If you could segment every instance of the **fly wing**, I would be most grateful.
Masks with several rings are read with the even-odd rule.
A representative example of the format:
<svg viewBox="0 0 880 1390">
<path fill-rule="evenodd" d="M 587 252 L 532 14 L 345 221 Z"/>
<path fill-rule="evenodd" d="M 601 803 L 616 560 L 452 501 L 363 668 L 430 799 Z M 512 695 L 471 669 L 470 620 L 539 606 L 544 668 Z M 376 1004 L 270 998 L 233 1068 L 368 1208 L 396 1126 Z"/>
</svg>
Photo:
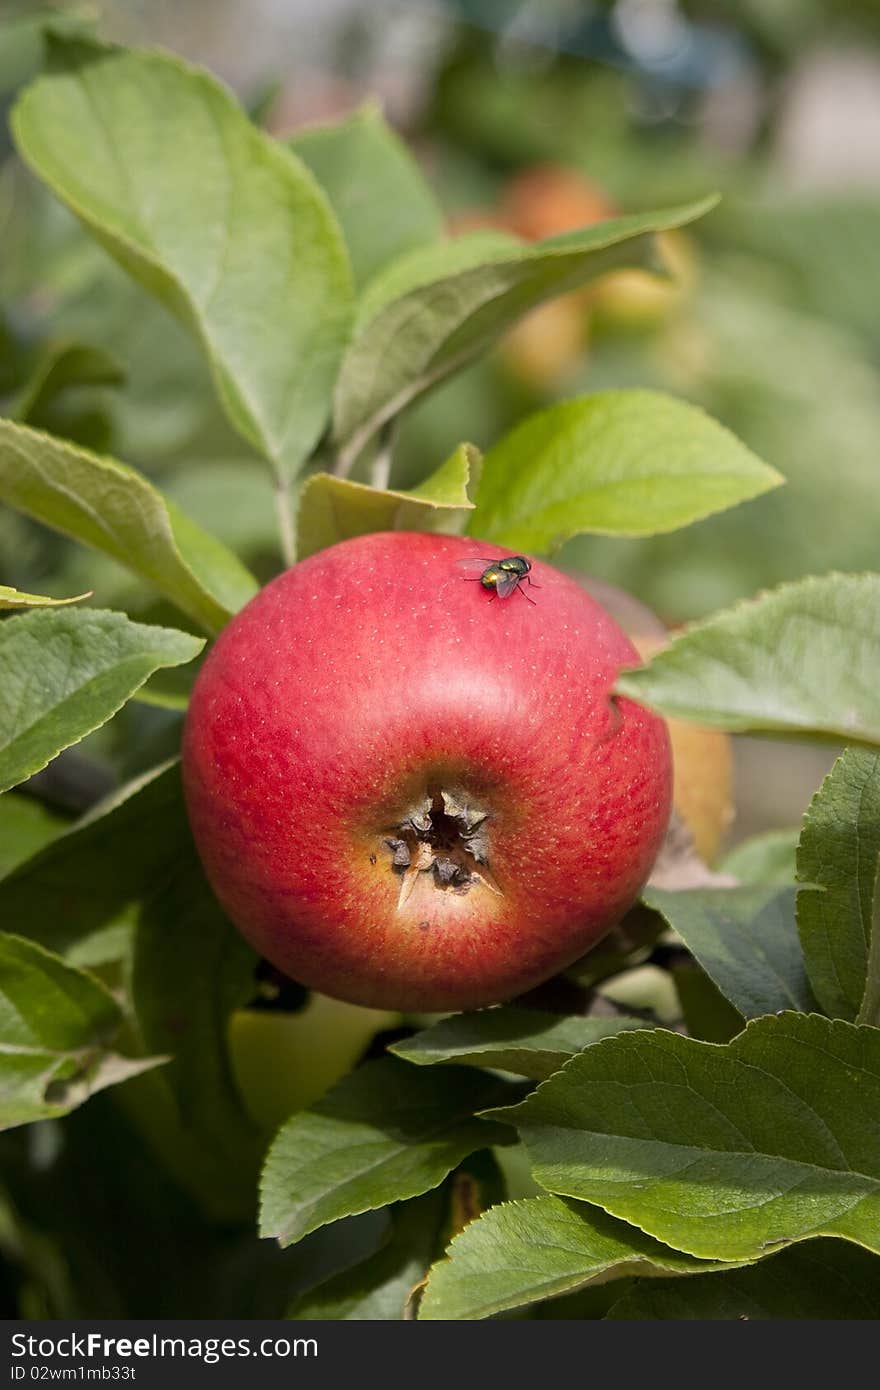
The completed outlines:
<svg viewBox="0 0 880 1390">
<path fill-rule="evenodd" d="M 470 557 L 456 561 L 457 568 L 461 570 L 464 575 L 477 579 L 481 578 L 486 569 L 494 563 L 490 560 L 474 557 Z"/>
<path fill-rule="evenodd" d="M 511 595 L 517 587 L 520 581 L 521 577 L 518 573 L 505 572 L 501 572 L 495 586 L 497 595 L 499 599 L 503 599 Z"/>
</svg>

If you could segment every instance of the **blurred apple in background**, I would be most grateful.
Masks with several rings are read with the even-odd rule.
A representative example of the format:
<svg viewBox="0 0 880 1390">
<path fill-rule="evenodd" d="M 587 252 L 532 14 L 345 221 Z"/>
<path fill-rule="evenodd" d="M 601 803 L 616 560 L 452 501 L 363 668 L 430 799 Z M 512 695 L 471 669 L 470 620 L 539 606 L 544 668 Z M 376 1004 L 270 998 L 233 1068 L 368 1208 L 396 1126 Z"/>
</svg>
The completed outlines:
<svg viewBox="0 0 880 1390">
<path fill-rule="evenodd" d="M 503 365 L 518 382 L 542 392 L 558 390 L 577 369 L 588 350 L 591 332 L 646 333 L 661 327 L 689 295 L 697 280 L 697 257 L 693 242 L 680 231 L 658 235 L 658 266 L 666 270 L 666 276 L 645 270 L 622 270 L 609 273 L 598 282 L 542 305 L 523 318 L 505 337 L 498 352 Z M 508 232 L 528 241 L 535 241 L 591 226 L 622 214 L 605 190 L 579 170 L 556 164 L 538 164 L 522 170 L 506 183 L 494 208 L 456 219 L 451 228 L 455 233 L 489 227 Z"/>
<path fill-rule="evenodd" d="M 675 718 L 667 718 L 673 756 L 673 807 L 691 832 L 697 852 L 710 866 L 719 857 L 725 834 L 734 816 L 732 739 L 726 734 Z M 572 572 L 574 577 L 596 598 L 628 635 L 642 658 L 647 660 L 668 643 L 671 634 L 662 621 L 648 606 L 616 586 Z"/>
<path fill-rule="evenodd" d="M 603 189 L 577 170 L 561 165 L 543 164 L 532 166 L 520 172 L 506 184 L 501 198 L 497 224 L 526 240 L 538 240 L 594 224 L 618 216 L 618 209 Z"/>
<path fill-rule="evenodd" d="M 498 349 L 498 356 L 505 370 L 520 384 L 542 393 L 560 389 L 575 371 L 587 352 L 589 344 L 589 313 L 581 291 L 548 302 L 531 311 L 506 333 Z"/>
<path fill-rule="evenodd" d="M 310 1105 L 354 1067 L 376 1034 L 400 1023 L 399 1014 L 352 1005 L 312 991 L 303 1009 L 295 1012 L 268 1009 L 242 1008 L 232 1014 L 229 1026 L 230 1058 L 236 1082 L 249 1114 L 261 1128 L 274 1129 L 295 1112 Z"/>
<path fill-rule="evenodd" d="M 645 333 L 664 325 L 670 317 L 688 298 L 696 285 L 698 277 L 698 264 L 695 244 L 687 234 L 679 231 L 659 233 L 656 238 L 660 264 L 667 272 L 666 276 L 642 270 L 617 270 L 599 280 L 591 291 L 593 323 L 596 330 Z"/>
<path fill-rule="evenodd" d="M 594 224 L 615 216 L 615 209 L 601 189 L 577 171 L 560 165 L 536 165 L 521 172 L 506 184 L 499 206 L 496 225 L 530 242 Z M 575 370 L 588 349 L 590 289 L 582 289 L 544 304 L 525 317 L 506 335 L 500 349 L 501 360 L 512 376 L 522 383 L 543 392 L 564 386 L 566 377 Z"/>
</svg>

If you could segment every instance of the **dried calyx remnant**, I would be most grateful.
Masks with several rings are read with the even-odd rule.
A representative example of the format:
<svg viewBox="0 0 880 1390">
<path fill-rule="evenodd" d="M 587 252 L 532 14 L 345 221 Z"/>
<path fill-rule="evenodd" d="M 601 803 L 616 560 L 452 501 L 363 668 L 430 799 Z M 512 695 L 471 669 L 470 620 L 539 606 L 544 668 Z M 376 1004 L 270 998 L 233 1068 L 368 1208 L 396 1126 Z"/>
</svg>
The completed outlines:
<svg viewBox="0 0 880 1390">
<path fill-rule="evenodd" d="M 420 874 L 430 873 L 435 887 L 465 893 L 479 881 L 496 894 L 501 891 L 490 873 L 488 865 L 488 812 L 472 804 L 462 792 L 431 788 L 426 796 L 383 841 L 390 853 L 392 870 L 402 876 L 398 907 L 404 906 Z"/>
</svg>

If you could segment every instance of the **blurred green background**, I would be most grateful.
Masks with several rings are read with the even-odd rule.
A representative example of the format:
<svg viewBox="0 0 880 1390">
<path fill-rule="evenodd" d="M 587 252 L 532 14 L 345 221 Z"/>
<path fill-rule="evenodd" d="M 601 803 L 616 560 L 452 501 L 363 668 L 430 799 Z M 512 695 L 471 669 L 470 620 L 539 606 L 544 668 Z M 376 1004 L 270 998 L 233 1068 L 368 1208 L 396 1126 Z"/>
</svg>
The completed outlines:
<svg viewBox="0 0 880 1390">
<path fill-rule="evenodd" d="M 675 203 L 718 189 L 723 204 L 701 224 L 664 242 L 668 280 L 629 275 L 536 312 L 492 354 L 410 411 L 397 438 L 391 480 L 404 486 L 429 472 L 463 438 L 485 447 L 521 416 L 551 400 L 611 385 L 654 385 L 701 404 L 786 475 L 788 487 L 684 531 L 645 542 L 583 538 L 570 543 L 556 560 L 631 590 L 673 626 L 802 574 L 877 567 L 880 530 L 880 7 L 875 0 L 607 0 L 408 0 L 122 0 L 42 6 L 6 2 L 0 11 L 0 99 L 6 108 L 41 63 L 41 25 L 86 26 L 109 38 L 165 45 L 221 74 L 258 121 L 277 134 L 342 115 L 375 97 L 416 152 L 452 229 L 491 224 L 539 237 L 615 213 Z M 195 349 L 168 314 L 128 281 L 13 156 L 3 122 L 0 196 L 0 410 L 117 456 L 153 474 L 193 517 L 222 536 L 264 578 L 280 566 L 268 477 L 224 422 Z M 59 595 L 93 589 L 101 606 L 124 606 L 137 617 L 159 613 L 154 597 L 113 566 L 6 510 L 0 512 L 0 583 Z M 738 815 L 732 837 L 795 822 L 831 759 L 829 750 L 737 740 Z M 77 751 L 77 783 L 102 788 L 153 763 L 176 741 L 180 714 L 135 703 Z"/>
</svg>

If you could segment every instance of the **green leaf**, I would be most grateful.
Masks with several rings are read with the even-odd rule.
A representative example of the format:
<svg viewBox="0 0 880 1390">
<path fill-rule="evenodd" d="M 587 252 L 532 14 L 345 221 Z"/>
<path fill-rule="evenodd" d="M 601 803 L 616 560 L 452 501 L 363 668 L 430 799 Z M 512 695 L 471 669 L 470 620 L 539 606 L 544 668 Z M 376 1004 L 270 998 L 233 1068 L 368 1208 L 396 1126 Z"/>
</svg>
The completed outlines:
<svg viewBox="0 0 880 1390">
<path fill-rule="evenodd" d="M 358 298 L 355 326 L 356 332 L 378 315 L 380 311 L 402 299 L 413 291 L 444 277 L 477 269 L 496 259 L 518 253 L 524 246 L 522 240 L 512 234 L 492 229 L 483 229 L 423 246 L 413 253 L 400 257 L 386 267 L 382 274 L 375 276 Z"/>
<path fill-rule="evenodd" d="M 128 784 L 0 881 L 0 920 L 16 924 L 18 930 L 79 965 L 92 966 L 115 960 L 126 954 L 135 905 L 161 882 L 190 840 L 177 763 L 163 765 Z"/>
<path fill-rule="evenodd" d="M 166 494 L 199 526 L 221 541 L 248 565 L 259 569 L 264 578 L 278 571 L 278 525 L 272 481 L 258 460 L 220 460 L 213 458 L 203 463 L 186 459 L 170 474 L 163 474 L 163 485 Z"/>
<path fill-rule="evenodd" d="M 88 593 L 60 599 L 25 593 L 9 586 L 0 585 L 0 611 L 11 610 L 21 608 L 46 607 L 58 607 L 79 602 L 92 596 Z"/>
<path fill-rule="evenodd" d="M 724 857 L 718 867 L 720 872 L 732 877 L 744 885 L 776 884 L 781 885 L 794 884 L 796 876 L 796 855 L 799 833 L 798 829 L 769 830 L 739 844 Z"/>
<path fill-rule="evenodd" d="M 183 1125 L 226 1154 L 255 1158 L 261 1139 L 246 1117 L 233 1075 L 227 1041 L 230 1014 L 253 995 L 256 956 L 228 920 L 211 892 L 192 846 L 182 842 L 178 856 L 140 908 L 136 929 L 131 989 L 134 1009 L 147 1051 L 170 1054 L 171 1060 L 162 1075 L 174 1094 Z"/>
<path fill-rule="evenodd" d="M 542 1196 L 497 1205 L 466 1227 L 449 1245 L 448 1258 L 433 1266 L 418 1314 L 421 1320 L 470 1320 L 484 1318 L 586 1287 L 591 1284 L 634 1275 L 689 1275 L 706 1269 L 706 1262 L 678 1253 L 636 1229 L 580 1203 Z"/>
<path fill-rule="evenodd" d="M 753 1319 L 867 1319 L 880 1317 L 880 1260 L 865 1251 L 834 1240 L 813 1240 L 779 1253 L 750 1267 L 674 1281 L 660 1280 L 637 1287 L 623 1296 L 606 1315 L 611 1318 L 632 1320 Z"/>
<path fill-rule="evenodd" d="M 438 1237 L 449 1203 L 447 1184 L 392 1209 L 391 1229 L 385 1244 L 367 1260 L 334 1276 L 300 1298 L 286 1315 L 293 1320 L 400 1320 L 405 1317 L 412 1292 L 422 1279 L 436 1249 Z"/>
<path fill-rule="evenodd" d="M 103 458 L 30 429 L 0 419 L 0 500 L 50 527 L 110 556 L 150 583 L 211 633 L 217 630 L 257 591 L 257 583 L 233 553 L 189 520 L 140 474 L 110 459 Z"/>
<path fill-rule="evenodd" d="M 844 751 L 816 794 L 806 814 L 797 852 L 797 877 L 803 885 L 797 895 L 797 924 L 812 988 L 825 1014 L 856 1021 L 865 995 L 876 882 L 880 857 L 880 752 L 851 746 Z"/>
<path fill-rule="evenodd" d="M 0 920 L 19 922 L 21 930 L 48 943 L 78 963 L 99 965 L 123 960 L 131 981 L 142 1034 L 151 1049 L 173 1054 L 166 1068 L 135 1079 L 120 1098 L 126 1114 L 182 1186 L 219 1220 L 253 1220 L 256 1186 L 265 1139 L 248 1123 L 231 1076 L 225 1033 L 229 1007 L 248 993 L 252 954 L 218 909 L 195 857 L 182 796 L 179 767 L 175 763 L 155 770 L 126 787 L 0 883 Z"/>
<path fill-rule="evenodd" d="M 124 380 L 124 371 L 120 363 L 103 349 L 78 342 L 58 342 L 50 345 L 36 366 L 30 378 L 8 409 L 9 416 L 19 421 L 39 423 L 44 419 L 48 408 L 59 394 L 71 387 L 117 385 Z"/>
<path fill-rule="evenodd" d="M 678 997 L 687 1035 L 708 1042 L 726 1043 L 742 1030 L 745 1021 L 742 1015 L 733 1007 L 706 973 L 690 958 L 672 965 L 671 974 Z"/>
<path fill-rule="evenodd" d="M 311 1109 L 295 1115 L 281 1128 L 266 1158 L 261 1187 L 261 1235 L 275 1237 L 285 1247 L 324 1224 L 424 1193 L 437 1186 L 466 1155 L 493 1144 L 509 1142 L 510 1133 L 502 1126 L 473 1117 L 475 1110 L 486 1107 L 508 1084 L 485 1074 L 462 1068 L 423 1073 L 391 1057 L 368 1062 L 337 1085 Z"/>
<path fill-rule="evenodd" d="M 589 1201 L 682 1251 L 704 1258 L 740 1260 L 757 1258 L 782 1245 L 820 1235 L 835 1235 L 880 1252 L 880 1130 L 864 1118 L 880 1113 L 880 1031 L 811 1015 L 789 1013 L 755 1020 L 727 1045 L 705 1043 L 663 1030 L 624 1033 L 584 1051 L 516 1108 L 489 1112 L 518 1127 L 527 1146 L 536 1180 L 552 1192 Z"/>
<path fill-rule="evenodd" d="M 614 268 L 649 264 L 653 233 L 692 221 L 715 206 L 712 198 L 687 207 L 612 220 L 546 241 L 526 245 L 495 235 L 477 234 L 417 250 L 393 264 L 372 282 L 360 305 L 354 335 L 344 357 L 335 394 L 333 431 L 341 449 L 341 471 L 345 471 L 374 433 L 415 398 L 473 359 L 534 305 L 575 288 Z"/>
<path fill-rule="evenodd" d="M 378 107 L 369 105 L 336 123 L 307 127 L 291 135 L 288 144 L 313 173 L 328 196 L 344 234 L 357 284 L 362 287 L 374 274 L 392 260 L 417 247 L 441 238 L 444 229 L 440 210 L 409 149 L 387 123 Z"/>
<path fill-rule="evenodd" d="M 22 157 L 131 275 L 162 300 L 197 336 L 210 360 L 220 397 L 233 425 L 286 476 L 299 469 L 323 431 L 352 309 L 351 275 L 340 232 L 324 194 L 297 157 L 254 127 L 228 91 L 209 75 L 171 55 L 52 38 L 49 71 L 24 92 L 13 113 L 13 132 Z"/>
<path fill-rule="evenodd" d="M 107 1050 L 109 1042 L 124 1020 L 120 1009 L 109 990 L 83 971 L 76 970 L 36 944 L 4 932 L 0 936 L 0 1129 L 64 1114 L 88 1099 L 92 1093 L 155 1066 L 159 1058 L 127 1059 Z"/>
<path fill-rule="evenodd" d="M 339 541 L 372 532 L 391 530 L 443 531 L 459 529 L 462 514 L 473 507 L 468 492 L 468 483 L 479 467 L 480 454 L 472 445 L 462 443 L 445 463 L 417 487 L 408 491 L 383 490 L 323 473 L 314 474 L 305 483 L 300 495 L 297 524 L 297 558 L 301 559 Z"/>
<path fill-rule="evenodd" d="M 699 889 L 677 892 L 647 889 L 642 898 L 648 906 L 661 913 L 719 989 L 745 1019 L 790 1009 L 809 1011 L 814 1006 L 795 924 L 795 888 L 769 885 L 739 888 Z"/>
<path fill-rule="evenodd" d="M 859 742 L 880 743 L 880 685 L 875 678 L 880 654 L 880 574 L 814 576 L 787 585 L 732 608 L 686 630 L 644 667 L 621 674 L 616 690 L 671 715 L 725 730 L 796 734 L 815 733 Z"/>
<path fill-rule="evenodd" d="M 505 1006 L 447 1017 L 412 1037 L 391 1045 L 390 1051 L 410 1062 L 422 1065 L 453 1062 L 500 1069 L 538 1080 L 544 1079 L 560 1068 L 572 1055 L 601 1040 L 622 1031 L 643 1026 L 642 1020 L 631 1018 L 591 1018 L 561 1015 L 515 1006 Z"/>
<path fill-rule="evenodd" d="M 68 823 L 66 818 L 55 813 L 31 796 L 13 792 L 0 796 L 0 879 L 11 872 L 15 867 L 35 854 L 63 831 Z"/>
<path fill-rule="evenodd" d="M 555 551 L 569 538 L 583 531 L 636 537 L 673 530 L 777 487 L 784 479 L 700 409 L 671 397 L 646 390 L 613 390 L 562 402 L 529 416 L 487 453 L 469 531 L 493 542 L 530 553 Z"/>
<path fill-rule="evenodd" d="M 121 613 L 84 609 L 37 611 L 5 620 L 0 626 L 0 791 L 7 790 L 43 767 L 64 748 L 75 743 L 106 722 L 156 669 L 191 661 L 203 648 L 204 640 L 176 630 L 133 623 Z"/>
<path fill-rule="evenodd" d="M 874 889 L 874 899 L 871 938 L 868 956 L 867 974 L 865 992 L 857 1020 L 858 1023 L 880 1028 L 880 864 Z"/>
</svg>

